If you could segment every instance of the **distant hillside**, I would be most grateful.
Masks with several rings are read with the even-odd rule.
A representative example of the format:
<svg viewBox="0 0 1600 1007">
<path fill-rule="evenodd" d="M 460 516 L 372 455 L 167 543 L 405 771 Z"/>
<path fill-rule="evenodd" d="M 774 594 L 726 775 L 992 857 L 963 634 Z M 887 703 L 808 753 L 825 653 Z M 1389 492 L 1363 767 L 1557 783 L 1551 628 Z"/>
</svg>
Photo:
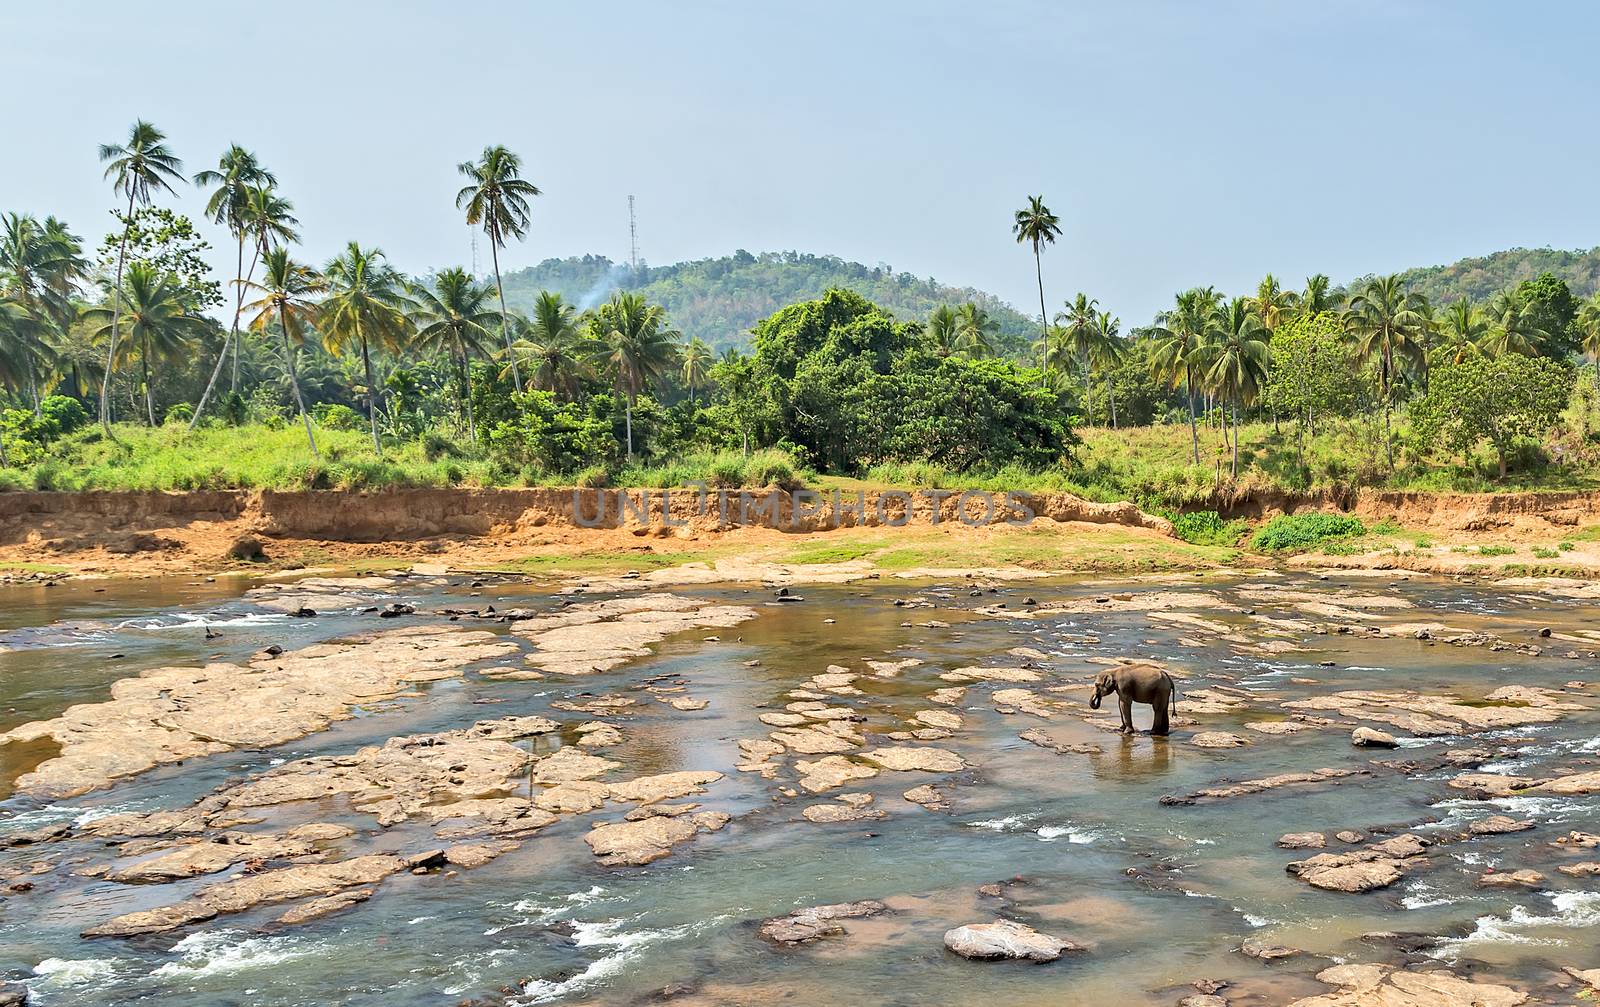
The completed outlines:
<svg viewBox="0 0 1600 1007">
<path fill-rule="evenodd" d="M 976 301 L 1001 324 L 997 349 L 1007 356 L 1025 356 L 1038 324 L 992 295 L 967 287 L 951 287 L 882 266 L 872 267 L 834 257 L 791 252 L 753 254 L 740 250 L 729 256 L 660 266 L 641 265 L 636 275 L 627 264 L 592 255 L 550 260 L 503 276 L 507 299 L 513 306 L 528 311 L 540 290 L 555 290 L 582 309 L 592 307 L 618 289 L 637 291 L 667 308 L 672 324 L 689 336 L 697 336 L 716 348 L 746 345 L 750 327 L 788 304 L 818 297 L 832 286 L 854 290 L 904 320 L 924 320 L 937 305 Z"/>
<path fill-rule="evenodd" d="M 1486 256 L 1463 259 L 1449 265 L 1414 268 L 1402 274 L 1414 289 L 1424 294 L 1434 303 L 1447 303 L 1465 296 L 1474 301 L 1484 300 L 1503 290 L 1548 271 L 1565 280 L 1576 297 L 1586 298 L 1600 288 L 1600 248 L 1573 251 L 1515 248 Z"/>
</svg>

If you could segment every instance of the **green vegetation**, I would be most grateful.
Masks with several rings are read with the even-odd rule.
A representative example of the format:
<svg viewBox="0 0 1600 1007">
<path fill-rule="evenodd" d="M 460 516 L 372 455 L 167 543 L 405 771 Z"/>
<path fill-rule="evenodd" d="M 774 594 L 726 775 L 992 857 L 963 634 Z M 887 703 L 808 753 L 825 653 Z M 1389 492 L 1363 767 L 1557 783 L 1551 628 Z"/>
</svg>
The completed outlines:
<svg viewBox="0 0 1600 1007">
<path fill-rule="evenodd" d="M 1248 529 L 1248 523 L 1239 519 L 1224 521 L 1215 510 L 1185 512 L 1172 518 L 1175 534 L 1184 541 L 1200 545 L 1235 545 Z"/>
<path fill-rule="evenodd" d="M 1363 522 L 1353 516 L 1319 513 L 1285 514 L 1273 518 L 1255 532 L 1250 543 L 1253 548 L 1263 551 L 1276 553 L 1304 551 L 1323 544 L 1329 539 L 1352 538 L 1367 533 Z"/>
</svg>

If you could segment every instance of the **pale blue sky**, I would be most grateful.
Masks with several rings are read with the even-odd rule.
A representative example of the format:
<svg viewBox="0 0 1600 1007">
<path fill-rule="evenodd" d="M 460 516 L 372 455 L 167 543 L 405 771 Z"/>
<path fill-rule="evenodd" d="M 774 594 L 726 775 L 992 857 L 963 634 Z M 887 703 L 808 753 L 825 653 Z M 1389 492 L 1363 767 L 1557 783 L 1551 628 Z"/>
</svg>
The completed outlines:
<svg viewBox="0 0 1600 1007">
<path fill-rule="evenodd" d="M 351 237 L 381 246 L 408 271 L 467 262 L 469 234 L 452 205 L 456 163 L 499 141 L 524 155 L 527 175 L 544 189 L 530 238 L 504 253 L 507 267 L 588 251 L 627 256 L 626 195 L 638 196 L 642 254 L 655 264 L 746 249 L 823 252 L 989 289 L 1025 309 L 1035 301 L 1031 258 L 1009 236 L 1009 215 L 1031 193 L 1043 193 L 1067 232 L 1044 262 L 1052 310 L 1079 288 L 1138 325 L 1182 287 L 1206 282 L 1237 292 L 1271 269 L 1295 287 L 1313 270 L 1336 279 L 1520 246 L 1588 247 L 1600 243 L 1600 211 L 1591 193 L 1600 153 L 1593 40 L 1600 35 L 1600 7 L 1590 3 L 1413 2 L 934 2 L 430 3 L 413 0 L 193 4 L 13 0 L 0 8 L 0 92 L 7 96 L 0 164 L 0 209 L 55 213 L 96 241 L 111 221 L 95 145 L 121 139 L 135 116 L 161 125 L 191 171 L 211 164 L 229 141 L 252 147 L 276 174 L 304 224 L 303 256 L 320 263 Z"/>
</svg>

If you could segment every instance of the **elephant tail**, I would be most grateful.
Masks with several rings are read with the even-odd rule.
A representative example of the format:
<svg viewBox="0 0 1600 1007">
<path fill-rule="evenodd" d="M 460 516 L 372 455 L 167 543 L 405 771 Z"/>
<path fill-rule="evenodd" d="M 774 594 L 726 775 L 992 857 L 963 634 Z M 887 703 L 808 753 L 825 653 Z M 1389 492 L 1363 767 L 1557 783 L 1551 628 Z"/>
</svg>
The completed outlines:
<svg viewBox="0 0 1600 1007">
<path fill-rule="evenodd" d="M 1169 673 L 1163 672 L 1172 687 L 1169 696 L 1169 701 L 1172 719 L 1176 720 L 1176 704 L 1178 697 L 1178 691 L 1175 681 Z"/>
</svg>

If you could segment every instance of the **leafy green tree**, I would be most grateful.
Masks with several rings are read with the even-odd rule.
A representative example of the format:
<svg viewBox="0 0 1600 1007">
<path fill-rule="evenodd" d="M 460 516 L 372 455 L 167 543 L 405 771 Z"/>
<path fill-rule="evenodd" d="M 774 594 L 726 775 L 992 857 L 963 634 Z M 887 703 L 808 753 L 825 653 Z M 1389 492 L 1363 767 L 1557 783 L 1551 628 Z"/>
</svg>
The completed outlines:
<svg viewBox="0 0 1600 1007">
<path fill-rule="evenodd" d="M 1300 315 L 1282 324 L 1272 338 L 1269 391 L 1276 409 L 1296 418 L 1296 453 L 1304 465 L 1304 441 L 1307 433 L 1315 436 L 1319 415 L 1344 414 L 1356 408 L 1363 379 L 1338 315 L 1326 311 L 1312 315 Z"/>
<path fill-rule="evenodd" d="M 1576 318 L 1575 326 L 1581 335 L 1581 351 L 1590 357 L 1595 370 L 1596 386 L 1600 389 L 1600 292 L 1597 292 L 1582 304 Z"/>
<path fill-rule="evenodd" d="M 1540 326 L 1540 316 L 1518 291 L 1501 291 L 1484 308 L 1492 326 L 1479 345 L 1488 355 L 1497 356 L 1514 353 L 1530 356 L 1540 355 L 1542 348 L 1553 342 L 1553 334 Z"/>
<path fill-rule="evenodd" d="M 533 388 L 552 392 L 570 399 L 577 397 L 583 381 L 591 375 L 584 357 L 583 337 L 575 317 L 575 307 L 566 302 L 560 294 L 552 291 L 543 291 L 535 302 L 532 316 L 527 321 L 524 337 L 514 342 L 514 354 L 529 373 L 529 383 Z"/>
<path fill-rule="evenodd" d="M 596 462 L 613 460 L 619 451 L 608 420 L 585 411 L 575 402 L 558 402 L 552 392 L 542 389 L 513 394 L 514 411 L 510 417 L 497 423 L 489 434 L 490 448 L 496 454 L 521 467 L 529 467 L 542 474 L 570 474 Z"/>
<path fill-rule="evenodd" d="M 255 191 L 269 190 L 276 185 L 276 178 L 261 165 L 253 153 L 234 143 L 220 158 L 216 169 L 206 169 L 194 174 L 192 182 L 197 187 L 214 187 L 205 206 L 206 217 L 214 223 L 223 225 L 237 241 L 236 276 L 234 283 L 234 308 L 229 331 L 219 354 L 218 359 L 190 421 L 190 430 L 194 428 L 204 411 L 232 346 L 236 360 L 246 278 L 245 249 L 250 233 Z M 262 248 L 259 242 L 251 242 L 253 248 L 249 270 L 252 277 Z M 237 389 L 237 366 L 235 368 L 233 388 Z"/>
<path fill-rule="evenodd" d="M 182 162 L 165 144 L 165 134 L 148 122 L 138 119 L 130 129 L 126 143 L 101 145 L 98 158 L 106 165 L 104 177 L 113 180 L 113 191 L 127 196 L 125 236 L 119 247 L 113 285 L 112 325 L 106 356 L 107 363 L 101 391 L 100 418 L 103 429 L 110 436 L 110 382 L 114 373 L 120 333 L 121 304 L 128 229 L 131 225 L 135 205 L 149 205 L 153 192 L 165 191 L 176 194 L 171 182 L 183 183 Z"/>
<path fill-rule="evenodd" d="M 471 181 L 456 194 L 456 207 L 465 210 L 468 225 L 481 225 L 490 242 L 504 341 L 516 391 L 522 391 L 521 379 L 512 348 L 512 339 L 497 253 L 509 239 L 522 239 L 531 224 L 530 199 L 542 194 L 536 186 L 520 177 L 521 163 L 519 157 L 502 145 L 485 147 L 480 160 L 460 163 L 457 170 Z"/>
<path fill-rule="evenodd" d="M 1390 416 L 1401 367 L 1409 363 L 1425 365 L 1424 352 L 1425 320 L 1421 310 L 1423 298 L 1408 291 L 1399 274 L 1371 278 L 1358 294 L 1352 297 L 1345 317 L 1346 327 L 1355 339 L 1358 358 L 1363 361 L 1375 361 L 1379 395 L 1383 413 L 1386 455 L 1391 469 L 1394 463 Z"/>
<path fill-rule="evenodd" d="M 674 365 L 680 333 L 668 327 L 664 309 L 648 303 L 637 294 L 617 293 L 591 315 L 589 325 L 592 355 L 598 370 L 609 375 L 616 390 L 626 404 L 626 457 L 631 460 L 634 454 L 633 411 L 640 394 L 663 379 Z"/>
<path fill-rule="evenodd" d="M 1196 377 L 1205 364 L 1208 339 L 1220 298 L 1213 288 L 1193 288 L 1176 296 L 1174 307 L 1162 313 L 1149 331 L 1154 343 L 1150 361 L 1153 373 L 1164 379 L 1174 388 L 1182 387 L 1186 397 L 1191 430 L 1194 464 L 1200 464 L 1195 406 Z"/>
<path fill-rule="evenodd" d="M 1446 310 L 1440 322 L 1439 332 L 1441 341 L 1434 351 L 1457 365 L 1470 356 L 1480 354 L 1494 326 L 1487 316 L 1467 299 L 1463 297 L 1452 303 Z"/>
<path fill-rule="evenodd" d="M 246 287 L 261 295 L 258 299 L 245 305 L 245 310 L 254 314 L 250 329 L 264 335 L 275 322 L 281 337 L 287 375 L 313 457 L 319 457 L 310 418 L 306 408 L 297 370 L 296 354 L 317 320 L 318 308 L 315 298 L 326 289 L 326 281 L 315 270 L 290 258 L 287 249 L 280 246 L 268 250 L 263 256 L 263 278 L 260 283 L 248 282 Z"/>
<path fill-rule="evenodd" d="M 129 338 L 123 353 L 132 358 L 131 348 L 137 347 L 149 426 L 156 425 L 151 365 L 177 360 L 192 352 L 193 345 L 206 331 L 207 321 L 196 309 L 191 294 L 176 274 L 161 271 L 153 264 L 137 260 L 127 265 L 121 295 L 114 300 L 121 308 L 120 316 L 114 316 L 111 309 L 100 307 L 88 309 L 84 315 L 95 327 L 95 341 L 110 341 L 113 331 L 125 330 Z"/>
<path fill-rule="evenodd" d="M 1579 350 L 1580 337 L 1574 325 L 1580 305 L 1566 281 L 1548 270 L 1531 279 L 1525 280 L 1516 286 L 1515 291 L 1525 313 L 1529 331 L 1545 333 L 1537 348 L 1539 354 L 1561 359 L 1576 354 Z"/>
<path fill-rule="evenodd" d="M 1028 206 L 1014 212 L 1013 233 L 1018 243 L 1030 245 L 1036 260 L 1036 274 L 1041 310 L 1041 378 L 1049 369 L 1049 356 L 1050 325 L 1042 281 L 1042 267 L 1041 258 L 1043 246 L 1054 242 L 1062 233 L 1059 219 L 1043 202 L 1042 196 L 1029 196 Z"/>
<path fill-rule="evenodd" d="M 1553 427 L 1565 405 L 1573 383 L 1573 371 L 1565 364 L 1548 358 L 1509 353 L 1498 357 L 1470 356 L 1457 363 L 1443 363 L 1434 374 L 1428 394 L 1413 404 L 1412 418 L 1415 431 L 1422 443 L 1439 446 L 1458 454 L 1467 454 L 1486 439 L 1496 453 L 1499 477 L 1507 475 L 1509 455 L 1519 441 L 1540 436 Z"/>
<path fill-rule="evenodd" d="M 452 267 L 435 275 L 430 288 L 419 285 L 411 287 L 413 302 L 412 321 L 416 329 L 416 345 L 426 351 L 447 353 L 459 371 L 464 392 L 458 401 L 464 402 L 469 436 L 475 444 L 478 438 L 473 402 L 471 375 L 471 358 L 473 353 L 486 354 L 486 345 L 492 338 L 490 328 L 497 315 L 488 304 L 490 289 L 479 285 L 460 267 Z"/>
<path fill-rule="evenodd" d="M 351 241 L 344 252 L 329 262 L 324 271 L 328 294 L 320 305 L 318 326 L 327 352 L 339 357 L 358 349 L 365 377 L 366 411 L 375 452 L 382 452 L 377 423 L 377 386 L 371 358 L 371 346 L 375 343 L 389 354 L 398 354 L 406 348 L 412 326 L 406 315 L 405 278 L 389 264 L 380 248 L 362 248 L 357 242 Z"/>
<path fill-rule="evenodd" d="M 1267 340 L 1271 336 L 1256 309 L 1256 303 L 1244 298 L 1236 298 L 1218 312 L 1216 319 L 1216 337 L 1205 378 L 1208 384 L 1217 389 L 1225 402 L 1231 404 L 1233 428 L 1231 474 L 1237 478 L 1238 468 L 1239 408 L 1255 400 L 1267 382 L 1271 353 Z"/>
</svg>

